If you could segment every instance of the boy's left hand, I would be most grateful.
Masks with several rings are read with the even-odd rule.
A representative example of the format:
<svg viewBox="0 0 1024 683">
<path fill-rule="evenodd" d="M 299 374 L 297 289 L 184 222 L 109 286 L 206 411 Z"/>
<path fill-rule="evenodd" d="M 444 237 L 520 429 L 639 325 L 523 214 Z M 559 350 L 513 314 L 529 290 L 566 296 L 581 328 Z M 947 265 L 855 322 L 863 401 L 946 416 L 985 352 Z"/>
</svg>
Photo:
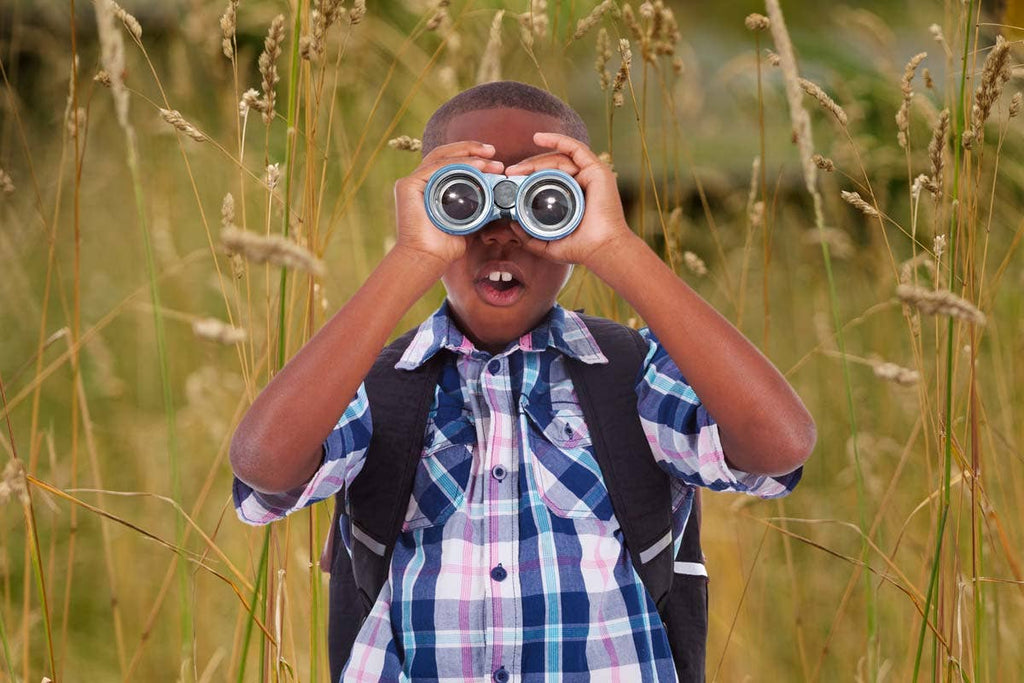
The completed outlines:
<svg viewBox="0 0 1024 683">
<path fill-rule="evenodd" d="M 586 205 L 581 223 L 574 232 L 561 239 L 549 241 L 533 238 L 520 228 L 515 226 L 526 250 L 548 260 L 565 263 L 574 263 L 589 266 L 600 253 L 605 252 L 618 240 L 633 236 L 626 222 L 614 174 L 611 167 L 601 161 L 587 145 L 571 137 L 555 133 L 534 133 L 534 143 L 555 151 L 534 156 L 507 167 L 504 175 L 526 175 L 544 169 L 558 169 L 574 177 L 584 192 Z"/>
</svg>

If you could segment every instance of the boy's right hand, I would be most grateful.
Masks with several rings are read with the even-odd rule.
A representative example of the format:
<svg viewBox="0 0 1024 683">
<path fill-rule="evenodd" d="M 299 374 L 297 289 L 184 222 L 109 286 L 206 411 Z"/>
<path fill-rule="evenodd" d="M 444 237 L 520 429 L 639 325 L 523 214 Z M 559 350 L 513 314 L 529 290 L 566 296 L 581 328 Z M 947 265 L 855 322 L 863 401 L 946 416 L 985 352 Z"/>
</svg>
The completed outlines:
<svg viewBox="0 0 1024 683">
<path fill-rule="evenodd" d="M 445 268 L 464 254 L 466 241 L 464 236 L 451 235 L 440 230 L 430 221 L 426 213 L 424 201 L 425 188 L 432 174 L 442 167 L 453 164 L 467 164 L 485 173 L 503 173 L 504 163 L 491 159 L 496 150 L 492 145 L 471 141 L 463 141 L 436 147 L 425 156 L 419 166 L 409 175 L 396 181 L 395 192 L 397 232 L 396 246 L 409 250 L 414 254 L 439 259 Z"/>
</svg>

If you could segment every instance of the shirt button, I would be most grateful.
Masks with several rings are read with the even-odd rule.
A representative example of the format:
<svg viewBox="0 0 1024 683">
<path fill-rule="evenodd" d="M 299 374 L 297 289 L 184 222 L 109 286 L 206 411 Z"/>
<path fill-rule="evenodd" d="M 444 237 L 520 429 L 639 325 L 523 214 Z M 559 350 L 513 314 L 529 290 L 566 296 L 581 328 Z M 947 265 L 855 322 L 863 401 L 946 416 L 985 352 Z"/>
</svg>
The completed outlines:
<svg viewBox="0 0 1024 683">
<path fill-rule="evenodd" d="M 486 369 L 491 373 L 489 374 L 495 375 L 499 373 L 501 369 L 501 362 L 495 358 L 494 360 L 490 361 Z"/>
<path fill-rule="evenodd" d="M 507 474 L 507 470 L 501 465 L 497 465 L 493 467 L 491 472 L 493 477 L 494 478 L 499 481 L 503 480 Z"/>
<path fill-rule="evenodd" d="M 490 575 L 493 580 L 500 582 L 507 578 L 507 571 L 499 564 L 491 570 Z M 507 679 L 507 671 L 506 673 L 506 681 Z"/>
<path fill-rule="evenodd" d="M 506 683 L 510 680 L 510 675 L 508 671 L 502 666 L 502 667 L 493 672 L 493 680 L 497 683 Z"/>
</svg>

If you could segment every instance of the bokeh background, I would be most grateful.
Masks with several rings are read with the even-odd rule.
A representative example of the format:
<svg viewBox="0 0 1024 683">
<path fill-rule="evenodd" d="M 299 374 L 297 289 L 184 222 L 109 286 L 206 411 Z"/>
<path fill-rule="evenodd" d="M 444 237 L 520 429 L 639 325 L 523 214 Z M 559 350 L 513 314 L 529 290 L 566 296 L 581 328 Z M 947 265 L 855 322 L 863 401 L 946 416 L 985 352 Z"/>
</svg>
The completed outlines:
<svg viewBox="0 0 1024 683">
<path fill-rule="evenodd" d="M 818 444 L 795 495 L 776 503 L 705 494 L 704 541 L 711 578 L 709 681 L 1021 681 L 1020 623 L 1024 623 L 1024 393 L 1024 261 L 1021 254 L 1023 182 L 1017 2 L 781 2 L 787 27 L 747 28 L 748 13 L 770 13 L 762 2 L 596 2 L 592 0 L 416 0 L 369 3 L 363 16 L 351 0 L 322 33 L 314 25 L 332 3 L 278 0 L 130 2 L 106 24 L 107 0 L 0 1 L 0 427 L 0 681 L 326 680 L 326 578 L 315 565 L 331 513 L 327 503 L 263 530 L 240 525 L 232 509 L 227 448 L 235 424 L 268 379 L 357 288 L 393 242 L 392 182 L 417 166 L 418 154 L 388 141 L 418 136 L 431 112 L 449 96 L 484 79 L 513 78 L 548 88 L 578 108 L 590 126 L 593 147 L 614 165 L 632 228 L 775 362 L 803 397 L 818 422 Z M 560 301 L 632 324 L 643 323 L 595 277 L 578 268 Z M 221 234 L 230 225 L 259 237 L 282 236 L 302 253 L 288 268 L 229 254 Z M 277 57 L 276 112 L 265 124 L 260 56 L 277 15 L 282 32 Z M 788 39 L 799 75 L 819 85 L 843 109 L 845 124 L 812 96 L 786 98 Z M 403 331 L 430 313 L 444 297 L 438 286 L 406 315 Z M 628 39 L 633 62 L 617 95 L 610 83 L 622 63 L 618 40 Z M 949 292 L 939 315 L 924 313 L 912 302 Z M 249 87 L 261 91 L 246 115 L 238 107 Z M 966 149 L 961 136 L 971 126 L 985 134 Z M 950 126 L 935 137 L 941 110 L 950 110 Z M 973 113 L 981 85 L 991 109 Z M 868 211 L 842 198 L 857 191 Z M 321 274 L 310 273 L 310 254 L 323 263 Z"/>
</svg>

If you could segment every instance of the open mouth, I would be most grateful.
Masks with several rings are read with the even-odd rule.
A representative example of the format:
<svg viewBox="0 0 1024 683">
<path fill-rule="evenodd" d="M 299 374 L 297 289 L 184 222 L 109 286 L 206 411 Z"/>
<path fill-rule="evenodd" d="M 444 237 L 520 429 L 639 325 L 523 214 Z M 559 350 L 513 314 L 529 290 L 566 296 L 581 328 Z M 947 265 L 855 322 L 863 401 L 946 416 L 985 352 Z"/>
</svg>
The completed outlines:
<svg viewBox="0 0 1024 683">
<path fill-rule="evenodd" d="M 517 301 L 524 288 L 524 283 L 510 271 L 499 268 L 495 268 L 482 273 L 476 282 L 476 288 L 484 300 L 493 305 L 500 306 L 507 306 Z"/>
<path fill-rule="evenodd" d="M 508 291 L 522 284 L 510 273 L 506 271 L 492 271 L 485 279 L 485 283 L 489 286 L 501 292 Z"/>
</svg>

